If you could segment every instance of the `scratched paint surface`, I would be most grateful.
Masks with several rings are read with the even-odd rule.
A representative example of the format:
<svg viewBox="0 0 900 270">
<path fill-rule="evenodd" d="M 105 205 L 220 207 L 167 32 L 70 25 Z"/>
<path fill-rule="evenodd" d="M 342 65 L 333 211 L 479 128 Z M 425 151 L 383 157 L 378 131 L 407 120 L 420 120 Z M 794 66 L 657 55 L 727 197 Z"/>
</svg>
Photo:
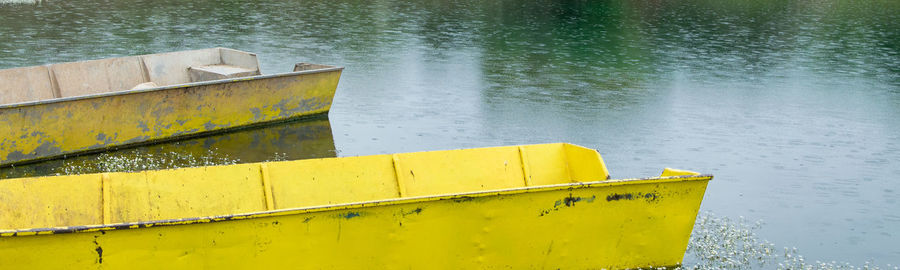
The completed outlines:
<svg viewBox="0 0 900 270">
<path fill-rule="evenodd" d="M 341 72 L 339 70 L 293 76 L 281 76 L 250 80 L 237 80 L 226 83 L 173 88 L 164 90 L 25 106 L 20 106 L 0 109 L 0 165 L 73 153 L 215 131 L 258 123 L 288 119 L 301 116 L 323 113 L 329 110 Z"/>
</svg>

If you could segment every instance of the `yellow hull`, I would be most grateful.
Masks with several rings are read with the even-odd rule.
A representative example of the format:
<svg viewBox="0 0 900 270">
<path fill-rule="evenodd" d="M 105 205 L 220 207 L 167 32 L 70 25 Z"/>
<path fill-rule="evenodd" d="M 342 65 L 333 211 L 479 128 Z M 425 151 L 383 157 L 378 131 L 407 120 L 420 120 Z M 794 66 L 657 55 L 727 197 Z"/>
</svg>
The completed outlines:
<svg viewBox="0 0 900 270">
<path fill-rule="evenodd" d="M 107 148 L 152 142 L 225 130 L 238 127 L 323 113 L 329 111 L 341 72 L 341 67 L 312 71 L 301 71 L 282 74 L 186 84 L 149 90 L 138 90 L 0 107 L 0 166 L 56 157 L 64 155 L 102 150 Z"/>
<path fill-rule="evenodd" d="M 678 265 L 681 261 L 710 175 L 671 171 L 655 178 L 610 180 L 600 156 L 592 150 L 566 144 L 549 144 L 357 157 L 247 164 L 159 171 L 13 179 L 0 181 L 0 228 L 13 228 L 0 233 L 0 269 L 145 269 L 180 269 L 197 268 L 258 269 L 267 267 L 314 269 L 480 269 L 487 268 L 520 269 L 613 269 Z"/>
</svg>

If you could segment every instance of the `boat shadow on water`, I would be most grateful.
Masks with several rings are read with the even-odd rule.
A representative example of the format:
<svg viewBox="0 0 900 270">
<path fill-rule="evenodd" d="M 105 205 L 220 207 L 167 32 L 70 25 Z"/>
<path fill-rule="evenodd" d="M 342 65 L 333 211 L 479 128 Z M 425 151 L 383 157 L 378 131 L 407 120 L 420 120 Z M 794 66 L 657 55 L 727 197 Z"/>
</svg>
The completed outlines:
<svg viewBox="0 0 900 270">
<path fill-rule="evenodd" d="M 135 147 L 114 149 L 110 151 L 51 160 L 19 166 L 0 168 L 0 179 L 9 178 L 72 174 L 84 174 L 102 172 L 115 172 L 148 170 L 217 165 L 265 161 L 336 157 L 336 151 L 330 122 L 325 114 L 312 117 L 236 130 L 224 133 Z"/>
</svg>

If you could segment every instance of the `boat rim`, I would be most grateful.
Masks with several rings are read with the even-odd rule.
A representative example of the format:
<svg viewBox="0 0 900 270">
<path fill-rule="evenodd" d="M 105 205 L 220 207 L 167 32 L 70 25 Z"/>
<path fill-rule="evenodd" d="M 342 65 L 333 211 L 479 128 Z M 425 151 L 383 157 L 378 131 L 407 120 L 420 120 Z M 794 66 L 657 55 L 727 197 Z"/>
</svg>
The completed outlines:
<svg viewBox="0 0 900 270">
<path fill-rule="evenodd" d="M 447 200 L 454 200 L 461 202 L 484 197 L 538 192 L 542 192 L 628 185 L 712 180 L 713 174 L 701 174 L 699 175 L 663 176 L 640 178 L 631 178 L 569 183 L 480 191 L 411 197 L 327 205 L 281 209 L 217 216 L 195 217 L 149 221 L 134 222 L 97 225 L 81 225 L 61 227 L 52 227 L 6 230 L 0 230 L 0 238 L 73 233 L 106 232 L 106 231 L 195 224 L 283 216 L 311 213 L 360 209 L 377 206 L 410 204 L 414 203 Z M 607 201 L 618 200 L 614 198 L 607 198 Z"/>
<path fill-rule="evenodd" d="M 56 103 L 79 100 L 99 98 L 112 96 L 127 95 L 175 89 L 209 85 L 229 83 L 290 76 L 306 74 L 312 74 L 336 71 L 340 71 L 345 68 L 341 66 L 331 66 L 327 68 L 280 73 L 249 76 L 245 77 L 214 80 L 179 84 L 142 89 L 137 89 L 93 94 L 69 97 L 55 98 L 43 100 L 4 104 L 0 104 L 0 109 L 7 109 Z"/>
</svg>

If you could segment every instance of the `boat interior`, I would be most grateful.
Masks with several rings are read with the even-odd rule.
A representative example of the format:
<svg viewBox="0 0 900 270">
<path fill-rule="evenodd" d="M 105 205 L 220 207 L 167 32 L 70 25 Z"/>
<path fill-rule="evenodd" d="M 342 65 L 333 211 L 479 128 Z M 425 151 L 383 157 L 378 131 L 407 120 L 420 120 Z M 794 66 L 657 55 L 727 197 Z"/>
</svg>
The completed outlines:
<svg viewBox="0 0 900 270">
<path fill-rule="evenodd" d="M 16 68 L 0 70 L 0 97 L 0 105 L 21 103 L 132 90 L 145 89 L 213 80 L 251 76 L 261 74 L 256 54 L 225 48 L 210 48 L 206 49 L 104 59 Z"/>
<path fill-rule="evenodd" d="M 90 225 L 115 224 L 229 215 L 409 198 L 582 182 L 608 180 L 608 172 L 600 155 L 594 150 L 570 144 L 546 144 L 335 158 L 242 164 L 150 171 L 3 179 L 0 183 L 0 231 Z"/>
</svg>

